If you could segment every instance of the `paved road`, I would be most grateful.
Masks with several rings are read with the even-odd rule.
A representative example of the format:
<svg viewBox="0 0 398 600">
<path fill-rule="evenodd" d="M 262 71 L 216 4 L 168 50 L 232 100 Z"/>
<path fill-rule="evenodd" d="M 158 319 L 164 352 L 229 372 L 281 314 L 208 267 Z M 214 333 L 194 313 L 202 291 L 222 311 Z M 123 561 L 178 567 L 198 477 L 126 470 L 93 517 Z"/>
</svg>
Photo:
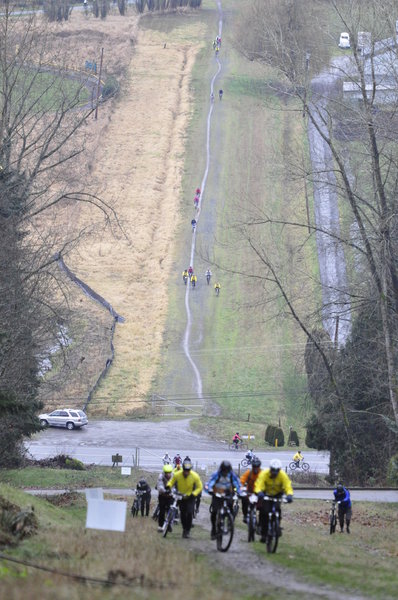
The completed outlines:
<svg viewBox="0 0 398 600">
<path fill-rule="evenodd" d="M 38 434 L 25 444 L 33 458 L 39 459 L 61 454 L 67 454 L 77 458 L 86 464 L 112 465 L 112 454 L 119 453 L 123 458 L 122 466 L 133 466 L 136 454 L 136 448 L 139 448 L 139 466 L 149 470 L 157 470 L 166 451 L 173 457 L 178 451 L 183 458 L 188 454 L 196 467 L 207 469 L 212 468 L 224 459 L 230 459 L 235 469 L 244 457 L 244 452 L 229 451 L 227 443 L 213 442 L 189 430 L 189 419 L 155 422 L 106 421 L 90 421 L 89 425 L 81 430 L 69 431 L 65 429 L 50 428 Z M 310 465 L 311 470 L 321 473 L 328 472 L 329 454 L 313 451 L 305 453 L 305 459 Z M 255 452 L 265 464 L 272 458 L 278 457 L 284 466 L 291 462 L 292 449 L 275 451 L 271 450 Z"/>
</svg>

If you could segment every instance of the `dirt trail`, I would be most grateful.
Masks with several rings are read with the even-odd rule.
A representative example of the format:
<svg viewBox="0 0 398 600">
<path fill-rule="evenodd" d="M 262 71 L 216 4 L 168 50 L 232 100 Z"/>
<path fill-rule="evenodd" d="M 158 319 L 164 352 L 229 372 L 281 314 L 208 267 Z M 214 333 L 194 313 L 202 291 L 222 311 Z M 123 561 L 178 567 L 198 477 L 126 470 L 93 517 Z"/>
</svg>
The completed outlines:
<svg viewBox="0 0 398 600">
<path fill-rule="evenodd" d="M 230 550 L 225 553 L 218 552 L 214 541 L 211 546 L 208 540 L 195 540 L 195 528 L 190 543 L 192 550 L 205 553 L 210 561 L 220 562 L 229 569 L 237 570 L 249 578 L 253 578 L 266 584 L 266 589 L 271 592 L 273 588 L 281 588 L 289 594 L 303 594 L 303 597 L 311 598 L 326 598 L 330 600 L 340 600 L 345 597 L 354 600 L 365 600 L 365 597 L 347 592 L 335 590 L 328 586 L 313 584 L 299 578 L 294 572 L 272 563 L 255 551 L 252 544 L 247 543 L 247 529 L 236 529 Z M 210 520 L 207 505 L 203 505 L 195 522 L 206 530 L 210 532 Z M 241 519 L 241 513 L 239 512 L 237 519 Z M 279 543 L 283 544 L 283 537 Z"/>
</svg>

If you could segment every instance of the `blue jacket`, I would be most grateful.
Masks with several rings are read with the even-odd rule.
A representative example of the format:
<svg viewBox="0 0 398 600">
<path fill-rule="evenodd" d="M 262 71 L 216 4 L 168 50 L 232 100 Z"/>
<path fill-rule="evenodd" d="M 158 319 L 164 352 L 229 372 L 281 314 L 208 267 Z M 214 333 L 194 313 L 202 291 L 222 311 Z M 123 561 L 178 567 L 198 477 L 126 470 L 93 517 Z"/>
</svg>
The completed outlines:
<svg viewBox="0 0 398 600">
<path fill-rule="evenodd" d="M 211 475 L 210 479 L 204 488 L 208 491 L 211 492 L 221 476 L 221 472 L 219 470 Z M 241 489 L 241 484 L 239 479 L 237 475 L 232 471 L 229 474 L 231 483 L 231 487 L 236 488 L 238 495 Z"/>
<path fill-rule="evenodd" d="M 350 492 L 344 487 L 342 492 L 338 493 L 337 488 L 333 491 L 336 501 L 340 502 L 340 505 L 345 508 L 350 508 L 351 506 Z"/>
</svg>

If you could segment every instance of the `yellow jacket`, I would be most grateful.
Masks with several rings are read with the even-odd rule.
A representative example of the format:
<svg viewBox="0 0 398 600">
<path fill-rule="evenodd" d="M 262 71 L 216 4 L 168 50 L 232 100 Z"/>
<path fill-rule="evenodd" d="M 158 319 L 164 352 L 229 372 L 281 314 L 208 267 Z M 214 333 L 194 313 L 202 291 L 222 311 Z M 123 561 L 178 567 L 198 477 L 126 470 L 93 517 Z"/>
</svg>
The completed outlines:
<svg viewBox="0 0 398 600">
<path fill-rule="evenodd" d="M 172 477 L 167 486 L 171 488 L 175 486 L 179 492 L 185 495 L 191 495 L 198 496 L 201 492 L 203 488 L 202 482 L 199 476 L 196 472 L 191 470 L 188 476 L 184 477 L 182 470 L 178 472 L 174 472 Z"/>
<path fill-rule="evenodd" d="M 297 452 L 293 457 L 293 461 L 299 461 L 303 460 L 303 455 L 301 453 Z"/>
<path fill-rule="evenodd" d="M 262 470 L 255 483 L 254 488 L 255 493 L 263 492 L 267 495 L 272 497 L 283 493 L 287 495 L 293 495 L 293 488 L 289 477 L 284 471 L 280 470 L 278 474 L 275 478 L 271 478 L 270 469 Z"/>
</svg>

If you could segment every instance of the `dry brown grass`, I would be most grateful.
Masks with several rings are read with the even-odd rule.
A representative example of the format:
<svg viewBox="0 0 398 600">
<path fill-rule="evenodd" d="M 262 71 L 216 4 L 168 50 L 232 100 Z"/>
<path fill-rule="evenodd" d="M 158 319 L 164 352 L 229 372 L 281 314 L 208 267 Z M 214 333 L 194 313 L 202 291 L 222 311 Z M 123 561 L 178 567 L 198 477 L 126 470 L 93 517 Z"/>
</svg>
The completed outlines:
<svg viewBox="0 0 398 600">
<path fill-rule="evenodd" d="M 187 21 L 187 30 L 167 35 L 148 30 L 137 32 L 137 18 L 112 16 L 103 22 L 75 13 L 70 23 L 54 27 L 54 44 L 62 43 L 65 61 L 83 64 L 85 59 L 98 57 L 100 48 L 104 47 L 105 72 L 119 75 L 124 71 L 119 99 L 100 107 L 98 121 L 92 120 L 87 127 L 88 145 L 85 164 L 80 164 L 78 177 L 84 177 L 86 190 L 99 190 L 101 197 L 117 211 L 122 230 L 109 230 L 89 239 L 65 259 L 69 267 L 83 280 L 106 299 L 127 321 L 117 326 L 114 340 L 116 357 L 110 372 L 99 393 L 102 403 L 112 406 L 112 414 L 120 414 L 132 409 L 148 391 L 157 366 L 167 309 L 167 282 L 173 267 L 173 245 L 180 212 L 180 192 L 183 169 L 184 137 L 191 110 L 190 75 L 199 45 L 187 40 L 200 39 L 198 25 Z M 64 214 L 65 232 L 72 228 L 93 227 L 93 211 L 83 206 L 70 205 Z"/>
</svg>

